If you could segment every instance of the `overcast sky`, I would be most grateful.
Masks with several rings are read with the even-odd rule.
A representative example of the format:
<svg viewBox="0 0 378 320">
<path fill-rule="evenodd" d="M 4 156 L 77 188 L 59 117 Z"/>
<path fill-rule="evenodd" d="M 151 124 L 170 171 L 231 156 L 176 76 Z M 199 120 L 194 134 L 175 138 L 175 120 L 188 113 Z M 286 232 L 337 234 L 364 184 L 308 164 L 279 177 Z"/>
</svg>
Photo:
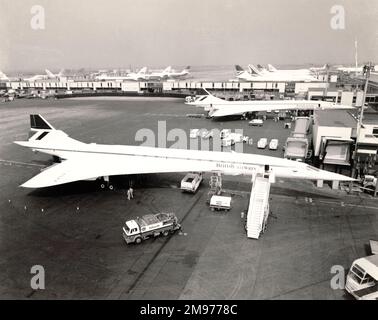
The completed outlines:
<svg viewBox="0 0 378 320">
<path fill-rule="evenodd" d="M 246 64 L 250 63 L 292 64 L 354 63 L 354 39 L 358 37 L 359 57 L 360 62 L 371 60 L 378 63 L 378 1 L 373 0 L 221 0 L 27 0 L 0 0 L 0 70 L 6 71 L 68 68 L 84 68 L 133 67 L 147 65 L 151 67 L 165 66 Z M 45 30 L 33 30 L 30 25 L 31 17 L 31 7 L 37 4 L 45 7 Z M 345 9 L 345 30 L 333 30 L 329 24 L 333 15 L 330 11 L 333 5 L 343 5 Z"/>
</svg>

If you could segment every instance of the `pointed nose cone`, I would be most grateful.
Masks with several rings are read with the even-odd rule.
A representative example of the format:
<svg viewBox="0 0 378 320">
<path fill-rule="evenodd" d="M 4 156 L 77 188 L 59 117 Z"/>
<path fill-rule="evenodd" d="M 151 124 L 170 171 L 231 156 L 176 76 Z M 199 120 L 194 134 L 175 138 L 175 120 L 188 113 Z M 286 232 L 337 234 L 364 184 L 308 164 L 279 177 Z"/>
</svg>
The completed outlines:
<svg viewBox="0 0 378 320">
<path fill-rule="evenodd" d="M 313 180 L 336 181 L 343 181 L 348 182 L 357 181 L 357 180 L 347 176 L 323 170 L 317 168 L 301 162 L 299 162 L 287 167 L 276 167 L 274 170 L 276 176 L 286 178 L 302 179 Z"/>
<path fill-rule="evenodd" d="M 305 165 L 307 166 L 304 169 L 304 175 L 309 177 L 307 178 L 315 180 L 337 181 L 343 181 L 348 182 L 356 181 L 356 179 L 347 176 L 332 172 L 324 170 L 319 169 L 309 165 Z"/>
</svg>

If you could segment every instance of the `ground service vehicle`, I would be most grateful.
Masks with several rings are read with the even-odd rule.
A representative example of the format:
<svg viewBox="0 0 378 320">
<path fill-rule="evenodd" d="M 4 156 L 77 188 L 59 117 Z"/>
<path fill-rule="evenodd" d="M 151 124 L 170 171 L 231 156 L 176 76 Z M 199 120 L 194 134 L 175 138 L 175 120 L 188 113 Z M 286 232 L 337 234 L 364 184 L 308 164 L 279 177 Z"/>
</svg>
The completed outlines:
<svg viewBox="0 0 378 320">
<path fill-rule="evenodd" d="M 203 179 L 202 173 L 188 173 L 182 180 L 181 182 L 180 189 L 184 191 L 195 193 L 197 190 Z"/>
<path fill-rule="evenodd" d="M 272 150 L 277 150 L 278 146 L 278 140 L 276 139 L 271 139 L 270 143 L 269 144 L 269 149 Z"/>
<path fill-rule="evenodd" d="M 347 276 L 345 289 L 358 300 L 378 300 L 378 254 L 373 255 L 358 259 L 354 261 Z"/>
<path fill-rule="evenodd" d="M 267 143 L 267 138 L 262 138 L 258 141 L 257 146 L 260 149 L 265 149 L 267 145 L 268 141 Z"/>
<path fill-rule="evenodd" d="M 250 124 L 248 125 L 255 126 L 263 126 L 263 120 L 261 119 L 254 119 L 248 123 Z"/>
<path fill-rule="evenodd" d="M 123 237 L 127 244 L 134 243 L 139 244 L 144 240 L 151 237 L 155 237 L 160 235 L 167 236 L 169 232 L 173 233 L 175 231 L 180 229 L 181 227 L 175 214 L 173 213 L 158 213 L 156 214 L 148 214 L 140 218 L 138 217 L 135 219 L 126 221 L 123 230 Z"/>
<path fill-rule="evenodd" d="M 210 207 L 212 211 L 218 210 L 222 210 L 229 211 L 231 208 L 231 197 L 225 196 L 213 195 L 210 200 Z"/>
</svg>

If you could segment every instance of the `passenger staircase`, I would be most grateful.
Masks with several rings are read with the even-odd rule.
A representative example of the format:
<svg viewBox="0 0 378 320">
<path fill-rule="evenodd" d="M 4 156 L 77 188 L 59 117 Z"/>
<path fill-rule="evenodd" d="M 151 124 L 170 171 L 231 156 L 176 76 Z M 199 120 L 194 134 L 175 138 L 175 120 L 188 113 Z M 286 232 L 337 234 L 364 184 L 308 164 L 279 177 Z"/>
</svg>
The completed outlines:
<svg viewBox="0 0 378 320">
<path fill-rule="evenodd" d="M 251 193 L 250 200 L 247 215 L 247 220 L 246 224 L 247 234 L 248 238 L 258 239 L 261 233 L 265 231 L 266 224 L 269 213 L 269 203 L 270 185 L 269 178 L 260 176 L 258 176 L 254 179 Z"/>
</svg>

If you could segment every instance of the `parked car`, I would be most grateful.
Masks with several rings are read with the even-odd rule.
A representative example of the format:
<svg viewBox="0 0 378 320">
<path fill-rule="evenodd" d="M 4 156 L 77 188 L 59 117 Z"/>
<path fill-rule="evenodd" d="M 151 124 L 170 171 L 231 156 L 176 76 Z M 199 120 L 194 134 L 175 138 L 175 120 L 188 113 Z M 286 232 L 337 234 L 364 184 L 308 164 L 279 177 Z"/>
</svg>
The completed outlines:
<svg viewBox="0 0 378 320">
<path fill-rule="evenodd" d="M 268 142 L 267 138 L 262 138 L 258 141 L 257 146 L 260 149 L 265 149 L 268 143 Z"/>
<path fill-rule="evenodd" d="M 263 120 L 261 119 L 254 119 L 248 123 L 250 124 L 248 125 L 255 126 L 263 126 Z"/>
<path fill-rule="evenodd" d="M 269 149 L 272 150 L 277 150 L 278 146 L 278 139 L 271 139 L 271 140 L 269 144 Z"/>
</svg>

